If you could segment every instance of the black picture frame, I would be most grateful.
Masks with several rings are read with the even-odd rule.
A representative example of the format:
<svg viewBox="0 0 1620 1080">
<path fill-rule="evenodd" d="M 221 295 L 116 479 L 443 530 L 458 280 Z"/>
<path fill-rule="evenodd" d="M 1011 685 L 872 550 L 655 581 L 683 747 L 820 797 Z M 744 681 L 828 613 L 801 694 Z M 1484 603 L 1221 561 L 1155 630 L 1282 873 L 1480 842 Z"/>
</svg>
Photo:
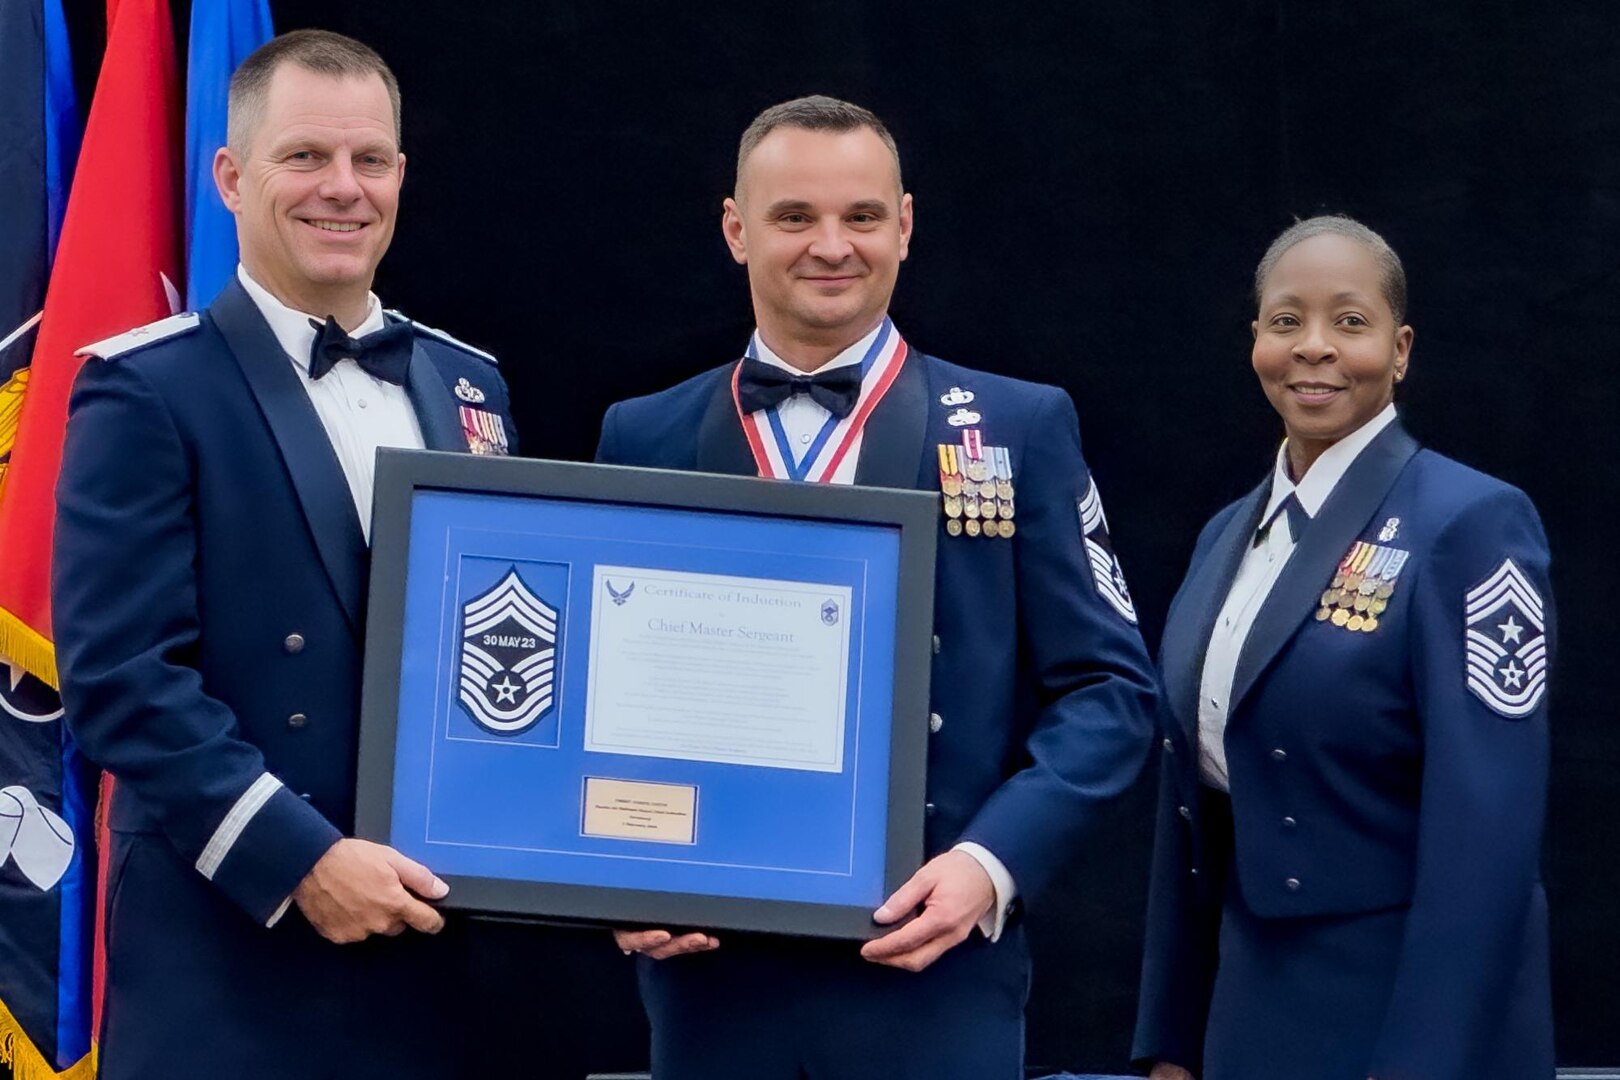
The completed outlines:
<svg viewBox="0 0 1620 1080">
<path fill-rule="evenodd" d="M 812 522 L 877 524 L 899 529 L 891 708 L 876 720 L 889 726 L 887 823 L 883 826 L 885 897 L 906 881 L 922 862 L 932 655 L 934 569 L 940 513 L 936 495 L 917 491 L 786 482 L 754 478 L 495 456 L 382 449 L 377 461 L 356 799 L 356 835 L 391 844 L 406 594 L 414 500 L 423 491 L 446 491 L 785 518 Z M 815 937 L 866 940 L 888 931 L 873 924 L 870 907 L 442 874 L 452 889 L 440 906 L 454 910 L 576 924 L 743 930 Z"/>
</svg>

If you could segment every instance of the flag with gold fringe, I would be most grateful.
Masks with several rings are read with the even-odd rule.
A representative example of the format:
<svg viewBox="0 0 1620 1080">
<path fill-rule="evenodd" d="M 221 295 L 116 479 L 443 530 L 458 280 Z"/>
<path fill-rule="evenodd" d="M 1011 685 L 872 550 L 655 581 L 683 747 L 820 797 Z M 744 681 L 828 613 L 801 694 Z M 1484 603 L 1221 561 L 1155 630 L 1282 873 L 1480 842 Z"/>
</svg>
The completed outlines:
<svg viewBox="0 0 1620 1080">
<path fill-rule="evenodd" d="M 14 1080 L 87 1080 L 94 1075 L 95 1004 L 89 929 L 96 876 L 91 850 L 93 775 L 76 753 L 60 720 L 49 602 L 54 497 L 77 347 L 166 316 L 179 305 L 181 192 L 178 76 L 168 0 L 110 0 L 106 51 L 75 168 L 64 118 L 77 117 L 70 97 L 72 83 L 60 0 L 0 0 L 0 187 L 13 199 L 0 223 L 8 264 L 0 270 L 0 377 L 0 616 L 0 766 L 0 1077 L 8 1068 Z M 72 174 L 64 212 L 60 199 Z"/>
<path fill-rule="evenodd" d="M 94 778 L 68 740 L 55 687 L 0 646 L 0 1077 L 28 1080 L 45 1077 L 88 1078 L 94 1071 L 90 1040 L 92 890 L 95 881 L 88 795 Z M 31 368 L 51 263 L 59 237 L 80 134 L 70 52 L 61 0 L 0 0 L 0 190 L 8 194 L 0 221 L 0 379 L 0 494 L 3 498 Z"/>
</svg>

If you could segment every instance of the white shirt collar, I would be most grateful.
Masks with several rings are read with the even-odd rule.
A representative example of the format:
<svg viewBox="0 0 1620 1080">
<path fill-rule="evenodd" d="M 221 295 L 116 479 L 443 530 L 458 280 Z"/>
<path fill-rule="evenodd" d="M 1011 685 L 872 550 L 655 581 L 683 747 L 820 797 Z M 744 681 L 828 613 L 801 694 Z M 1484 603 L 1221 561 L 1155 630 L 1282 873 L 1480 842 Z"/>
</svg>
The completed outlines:
<svg viewBox="0 0 1620 1080">
<path fill-rule="evenodd" d="M 1260 521 L 1269 521 L 1276 509 L 1290 493 L 1297 493 L 1298 502 L 1313 519 L 1352 463 L 1374 438 L 1396 419 L 1396 411 L 1392 402 L 1377 415 L 1359 428 L 1325 450 L 1309 468 L 1298 486 L 1290 479 L 1287 463 L 1287 443 L 1286 438 L 1279 449 L 1275 465 L 1271 493 Z"/>
<path fill-rule="evenodd" d="M 299 368 L 307 372 L 316 331 L 310 324 L 310 318 L 324 323 L 326 314 L 314 315 L 298 311 L 284 304 L 250 276 L 240 262 L 237 268 L 238 279 L 263 316 L 284 351 Z M 351 334 L 355 339 L 384 328 L 385 321 L 378 297 L 368 292 L 368 313 L 365 319 Z"/>
<path fill-rule="evenodd" d="M 866 335 L 811 372 L 805 372 L 788 363 L 767 346 L 757 329 L 751 337 L 752 354 L 761 361 L 799 375 L 818 373 L 861 362 L 883 328 L 886 320 L 882 320 Z"/>
</svg>

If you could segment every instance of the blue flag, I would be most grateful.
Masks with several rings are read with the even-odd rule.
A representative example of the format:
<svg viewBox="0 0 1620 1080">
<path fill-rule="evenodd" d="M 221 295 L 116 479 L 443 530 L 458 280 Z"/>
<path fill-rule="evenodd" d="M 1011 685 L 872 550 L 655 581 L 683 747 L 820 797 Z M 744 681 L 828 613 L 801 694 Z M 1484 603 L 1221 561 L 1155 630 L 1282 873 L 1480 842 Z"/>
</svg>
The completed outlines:
<svg viewBox="0 0 1620 1080">
<path fill-rule="evenodd" d="M 244 58 L 273 36 L 268 0 L 193 0 L 191 11 L 186 100 L 186 156 L 187 308 L 195 311 L 207 305 L 233 274 L 238 259 L 235 220 L 222 204 L 211 175 L 215 152 L 226 143 L 228 87 L 231 76 Z"/>
<path fill-rule="evenodd" d="M 91 976 L 94 878 L 92 793 L 95 774 L 75 751 L 61 720 L 61 704 L 54 688 L 24 670 L 10 657 L 0 654 L 0 1075 L 89 1078 L 95 1065 L 90 1054 Z M 0 0 L 0 191 L 6 192 L 6 210 L 0 219 L 0 363 L 0 500 L 26 394 L 35 339 L 81 134 L 62 0 Z"/>
</svg>

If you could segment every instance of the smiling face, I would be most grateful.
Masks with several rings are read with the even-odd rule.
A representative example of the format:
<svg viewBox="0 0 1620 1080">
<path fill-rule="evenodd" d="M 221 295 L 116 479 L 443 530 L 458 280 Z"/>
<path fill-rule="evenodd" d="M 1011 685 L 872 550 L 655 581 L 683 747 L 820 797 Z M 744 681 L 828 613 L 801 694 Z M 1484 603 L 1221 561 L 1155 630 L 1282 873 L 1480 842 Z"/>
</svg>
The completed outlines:
<svg viewBox="0 0 1620 1080">
<path fill-rule="evenodd" d="M 316 315 L 336 314 L 350 330 L 364 318 L 375 269 L 392 240 L 405 159 L 399 151 L 390 97 L 380 76 L 337 78 L 285 63 L 274 72 L 259 121 L 240 148 L 222 148 L 215 157 L 215 178 L 225 204 L 237 217 L 241 259 L 249 274 L 286 305 Z"/>
<path fill-rule="evenodd" d="M 1383 290 L 1380 267 L 1370 251 L 1356 239 L 1326 232 L 1301 241 L 1284 253 L 1262 285 L 1259 317 L 1254 323 L 1253 367 L 1270 402 L 1283 420 L 1288 438 L 1290 462 L 1297 480 L 1325 449 L 1371 420 L 1392 400 L 1394 383 L 1404 378 L 1414 335 L 1411 327 L 1398 324 Z"/>
<path fill-rule="evenodd" d="M 735 198 L 724 200 L 723 231 L 736 261 L 747 266 L 756 319 L 765 342 L 788 362 L 811 369 L 860 339 L 880 322 L 889 306 L 900 264 L 907 256 L 912 224 L 912 196 L 900 193 L 897 166 L 889 149 L 872 129 L 865 127 L 839 133 L 784 126 L 771 130 L 746 159 Z"/>
</svg>

